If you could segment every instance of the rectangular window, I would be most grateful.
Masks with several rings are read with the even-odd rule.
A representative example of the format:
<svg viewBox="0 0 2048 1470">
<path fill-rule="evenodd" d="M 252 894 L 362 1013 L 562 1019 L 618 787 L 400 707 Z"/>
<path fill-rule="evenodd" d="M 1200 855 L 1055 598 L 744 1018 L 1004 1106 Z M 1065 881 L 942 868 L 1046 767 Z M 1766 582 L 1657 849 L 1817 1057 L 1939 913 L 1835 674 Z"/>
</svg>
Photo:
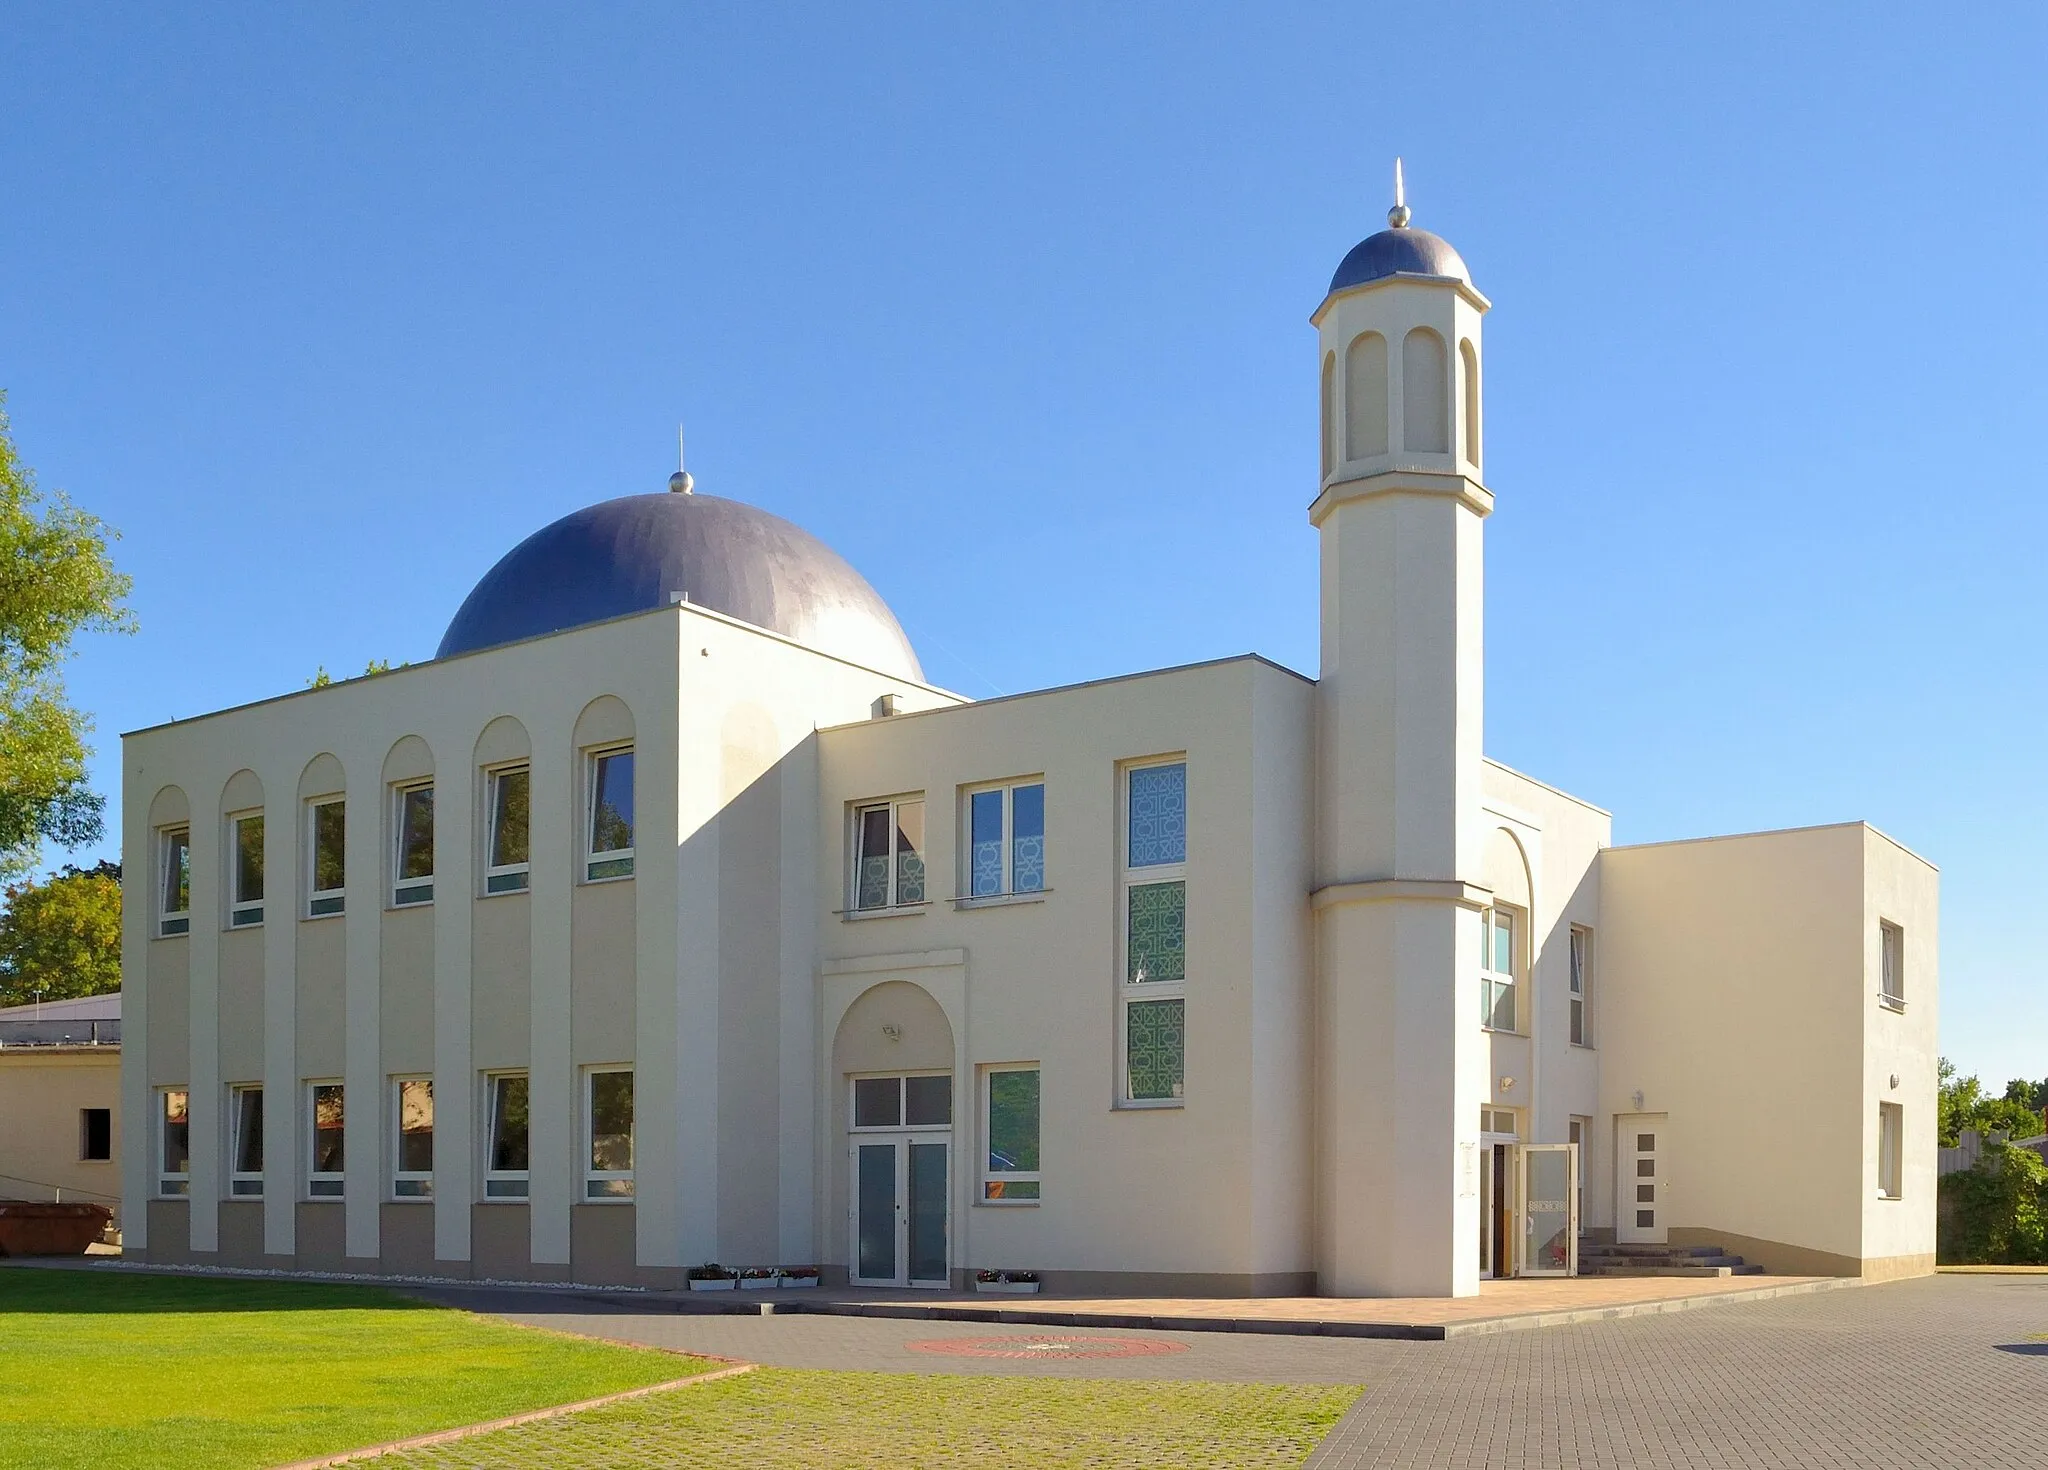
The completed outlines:
<svg viewBox="0 0 2048 1470">
<path fill-rule="evenodd" d="M 432 1080 L 425 1078 L 393 1078 L 394 1111 L 393 1168 L 392 1197 L 399 1199 L 430 1199 L 433 1192 L 434 1106 Z"/>
<path fill-rule="evenodd" d="M 629 1199 L 634 1196 L 634 1073 L 629 1069 L 592 1069 L 586 1073 L 585 1117 L 587 1132 L 586 1200 Z"/>
<path fill-rule="evenodd" d="M 157 1115 L 158 1167 L 157 1194 L 164 1196 L 183 1196 L 189 1194 L 190 1131 L 189 1094 L 185 1088 L 159 1090 Z"/>
<path fill-rule="evenodd" d="M 1903 1108 L 1899 1104 L 1879 1103 L 1879 1161 L 1878 1192 L 1881 1198 L 1896 1200 L 1902 1198 Z"/>
<path fill-rule="evenodd" d="M 339 914 L 344 911 L 346 824 L 345 801 L 338 797 L 309 803 L 309 837 L 310 847 L 308 916 L 315 917 Z"/>
<path fill-rule="evenodd" d="M 238 1197 L 260 1197 L 263 1193 L 263 1111 L 264 1093 L 261 1085 L 235 1085 L 230 1090 L 230 1195 Z"/>
<path fill-rule="evenodd" d="M 1515 1110 L 1504 1108 L 1481 1107 L 1481 1132 L 1513 1138 L 1518 1136 L 1518 1122 Z"/>
<path fill-rule="evenodd" d="M 1125 770 L 1119 946 L 1122 1100 L 1126 1103 L 1173 1103 L 1184 1096 L 1185 1043 L 1187 786 L 1184 760 L 1130 767 Z"/>
<path fill-rule="evenodd" d="M 487 1199 L 525 1199 L 529 1192 L 529 1079 L 525 1073 L 488 1074 L 486 1081 L 487 1130 L 484 1194 Z"/>
<path fill-rule="evenodd" d="M 189 933 L 190 871 L 189 827 L 166 828 L 160 833 L 159 850 L 160 875 L 159 890 L 159 936 L 169 936 Z"/>
<path fill-rule="evenodd" d="M 433 900 L 434 847 L 433 786 L 429 783 L 398 788 L 395 792 L 395 837 L 393 906 L 401 906 L 429 902 Z"/>
<path fill-rule="evenodd" d="M 487 895 L 523 891 L 529 887 L 529 809 L 530 775 L 527 766 L 491 771 L 488 776 L 490 821 L 484 890 Z"/>
<path fill-rule="evenodd" d="M 309 1106 L 308 1195 L 317 1198 L 340 1197 L 343 1193 L 344 1171 L 344 1087 L 339 1082 L 315 1082 L 308 1085 Z"/>
<path fill-rule="evenodd" d="M 853 815 L 855 861 L 852 875 L 853 899 L 851 907 L 857 912 L 884 910 L 926 903 L 924 801 L 920 795 L 858 806 Z"/>
<path fill-rule="evenodd" d="M 1570 954 L 1569 993 L 1569 1038 L 1572 1045 L 1591 1046 L 1589 998 L 1592 935 L 1589 930 L 1574 926 L 1569 933 Z"/>
<path fill-rule="evenodd" d="M 984 1120 L 986 1143 L 983 1188 L 984 1201 L 1014 1203 L 1037 1202 L 1040 1198 L 1040 1140 L 1041 1074 L 1038 1065 L 993 1067 L 985 1073 L 985 1107 Z"/>
<path fill-rule="evenodd" d="M 632 876 L 634 869 L 634 751 L 629 748 L 593 754 L 590 760 L 590 788 L 586 878 L 591 881 Z"/>
<path fill-rule="evenodd" d="M 966 798 L 967 841 L 963 845 L 967 868 L 962 890 L 970 899 L 1039 893 L 1045 891 L 1045 789 L 1042 780 L 971 791 Z"/>
<path fill-rule="evenodd" d="M 1905 1005 L 1903 931 L 1899 925 L 1880 921 L 1881 978 L 1881 998 L 1888 1005 L 1902 1010 Z"/>
<path fill-rule="evenodd" d="M 1516 997 L 1516 967 L 1521 957 L 1517 943 L 1517 925 L 1515 912 L 1503 908 L 1489 908 L 1481 913 L 1482 1025 L 1489 1029 L 1511 1032 L 1517 1030 Z"/>
<path fill-rule="evenodd" d="M 951 1127 L 952 1119 L 952 1075 L 947 1073 L 856 1077 L 852 1082 L 853 1130 Z"/>
<path fill-rule="evenodd" d="M 111 1133 L 111 1108 L 87 1108 L 80 1110 L 80 1160 L 89 1162 L 112 1161 Z"/>
<path fill-rule="evenodd" d="M 259 812 L 235 816 L 230 819 L 229 927 L 243 927 L 262 924 L 264 914 L 264 815 Z"/>
</svg>

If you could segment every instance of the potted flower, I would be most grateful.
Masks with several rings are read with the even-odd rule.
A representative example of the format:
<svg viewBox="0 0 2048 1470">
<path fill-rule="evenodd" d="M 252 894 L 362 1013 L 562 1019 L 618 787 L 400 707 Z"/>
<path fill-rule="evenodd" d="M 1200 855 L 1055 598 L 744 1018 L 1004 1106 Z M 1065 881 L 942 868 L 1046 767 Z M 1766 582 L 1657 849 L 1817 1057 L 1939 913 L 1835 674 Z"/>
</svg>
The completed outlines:
<svg viewBox="0 0 2048 1470">
<path fill-rule="evenodd" d="M 793 1289 L 802 1288 L 814 1288 L 818 1285 L 820 1274 L 818 1268 L 811 1266 L 781 1268 L 777 1273 L 780 1286 Z"/>
<path fill-rule="evenodd" d="M 743 1290 L 753 1290 L 774 1289 L 777 1284 L 777 1273 L 771 1268 L 754 1267 L 739 1272 L 738 1287 Z"/>
<path fill-rule="evenodd" d="M 991 1270 L 985 1269 L 975 1272 L 975 1290 L 979 1293 L 1018 1294 L 1037 1294 L 1041 1287 L 1036 1272 L 1019 1270 Z"/>
<path fill-rule="evenodd" d="M 701 1266 L 689 1268 L 687 1275 L 689 1288 L 692 1292 L 705 1291 L 722 1291 L 734 1289 L 737 1277 L 737 1273 L 716 1263 L 708 1263 Z"/>
</svg>

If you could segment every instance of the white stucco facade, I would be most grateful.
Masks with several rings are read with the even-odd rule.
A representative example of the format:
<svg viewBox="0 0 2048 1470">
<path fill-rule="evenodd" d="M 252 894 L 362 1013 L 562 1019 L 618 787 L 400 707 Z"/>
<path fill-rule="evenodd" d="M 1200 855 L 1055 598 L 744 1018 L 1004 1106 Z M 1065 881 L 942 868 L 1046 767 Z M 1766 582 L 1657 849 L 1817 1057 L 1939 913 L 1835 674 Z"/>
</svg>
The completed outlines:
<svg viewBox="0 0 2048 1470">
<path fill-rule="evenodd" d="M 739 507 L 608 502 L 675 537 L 662 582 L 632 582 L 638 603 L 495 639 L 486 631 L 428 663 L 137 732 L 124 738 L 126 1250 L 148 1260 L 675 1286 L 690 1265 L 816 1266 L 831 1280 L 957 1286 L 975 1269 L 1033 1269 L 1063 1289 L 1233 1294 L 1470 1295 L 1483 1275 L 1555 1269 L 1568 1229 L 1525 1168 L 1571 1165 L 1572 1225 L 1596 1239 L 1723 1243 L 1774 1269 L 1896 1276 L 1933 1267 L 1937 879 L 1929 865 L 1862 825 L 1617 850 L 1606 811 L 1484 759 L 1482 318 L 1489 306 L 1447 244 L 1398 226 L 1354 250 L 1315 316 L 1324 454 L 1307 516 L 1322 545 L 1322 660 L 1314 680 L 1251 656 L 975 703 L 927 684 L 866 585 Z M 552 579 L 627 587 L 611 552 L 541 533 Z M 735 587 L 772 554 L 785 601 L 716 605 L 697 580 L 710 556 Z"/>
</svg>

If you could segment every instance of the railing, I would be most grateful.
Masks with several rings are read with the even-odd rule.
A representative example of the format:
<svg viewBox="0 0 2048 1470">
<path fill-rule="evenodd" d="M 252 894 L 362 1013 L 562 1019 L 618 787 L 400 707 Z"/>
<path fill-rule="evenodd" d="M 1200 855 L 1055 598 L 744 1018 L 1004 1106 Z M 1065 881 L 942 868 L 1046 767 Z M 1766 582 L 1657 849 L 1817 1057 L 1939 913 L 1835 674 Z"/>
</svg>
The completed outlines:
<svg viewBox="0 0 2048 1470">
<path fill-rule="evenodd" d="M 122 1022 L 118 1019 L 98 1020 L 60 1019 L 0 1022 L 0 1047 L 54 1046 L 63 1045 L 120 1045 Z"/>
</svg>

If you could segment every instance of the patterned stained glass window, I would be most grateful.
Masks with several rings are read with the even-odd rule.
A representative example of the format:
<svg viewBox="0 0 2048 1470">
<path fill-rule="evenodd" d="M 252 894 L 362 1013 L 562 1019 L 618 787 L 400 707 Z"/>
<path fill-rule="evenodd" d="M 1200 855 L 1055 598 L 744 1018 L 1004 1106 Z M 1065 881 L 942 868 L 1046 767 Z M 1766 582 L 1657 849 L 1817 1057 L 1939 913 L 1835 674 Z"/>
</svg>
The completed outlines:
<svg viewBox="0 0 2048 1470">
<path fill-rule="evenodd" d="M 1045 886 L 1046 840 L 1045 827 L 1045 791 L 1042 783 L 1012 788 L 1013 833 L 1012 837 L 1011 890 L 1018 893 L 1041 892 Z"/>
<path fill-rule="evenodd" d="M 924 804 L 922 798 L 873 804 L 856 810 L 853 909 L 868 910 L 923 903 L 926 899 L 926 873 L 924 855 Z"/>
<path fill-rule="evenodd" d="M 1126 1050 L 1128 1097 L 1133 1100 L 1181 1099 L 1183 1093 L 1184 1071 L 1184 998 L 1133 1001 L 1126 1005 Z"/>
<path fill-rule="evenodd" d="M 979 897 L 1003 893 L 1003 813 L 1005 793 L 1001 790 L 977 791 L 970 796 L 970 895 Z"/>
<path fill-rule="evenodd" d="M 1159 983 L 1185 980 L 1185 881 L 1131 885 L 1127 890 L 1128 915 L 1126 980 L 1131 983 Z"/>
<path fill-rule="evenodd" d="M 977 791 L 968 795 L 966 894 L 971 898 L 1043 892 L 1045 885 L 1046 846 L 1044 788 L 1042 781 Z"/>
<path fill-rule="evenodd" d="M 1133 868 L 1183 863 L 1186 859 L 1186 767 L 1184 763 L 1136 768 L 1128 774 L 1129 831 L 1128 836 L 1128 866 Z"/>
<path fill-rule="evenodd" d="M 924 903 L 926 895 L 924 850 L 924 803 L 920 801 L 898 803 L 896 811 L 896 904 Z"/>
</svg>

